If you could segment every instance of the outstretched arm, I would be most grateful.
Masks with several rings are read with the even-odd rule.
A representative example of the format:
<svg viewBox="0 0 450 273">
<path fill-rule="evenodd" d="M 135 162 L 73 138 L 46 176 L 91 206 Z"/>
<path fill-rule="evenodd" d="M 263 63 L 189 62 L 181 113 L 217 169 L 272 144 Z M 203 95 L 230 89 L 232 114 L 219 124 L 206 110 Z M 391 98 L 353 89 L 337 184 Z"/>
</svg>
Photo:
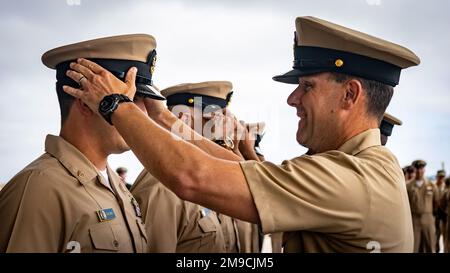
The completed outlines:
<svg viewBox="0 0 450 273">
<path fill-rule="evenodd" d="M 193 202 L 239 219 L 255 223 L 259 222 L 257 210 L 241 168 L 238 162 L 220 159 L 209 155 L 197 147 L 176 137 L 168 131 L 146 116 L 138 107 L 131 103 L 121 103 L 112 116 L 112 121 L 114 125 L 147 170 L 181 198 Z M 135 85 L 136 70 L 132 68 L 127 74 L 125 82 L 119 80 L 106 70 L 94 63 L 85 59 L 79 59 L 76 63 L 70 65 L 73 70 L 68 71 L 67 75 L 78 82 L 83 75 L 87 78 L 82 81 L 82 90 L 65 86 L 64 90 L 71 95 L 84 101 L 93 111 L 97 112 L 100 101 L 106 96 L 115 93 L 121 93 L 133 98 L 136 90 Z"/>
<path fill-rule="evenodd" d="M 163 106 L 162 101 L 145 98 L 145 106 L 149 117 L 155 121 L 159 125 L 169 131 L 179 136 L 190 143 L 196 146 L 205 152 L 215 157 L 233 161 L 242 161 L 242 158 L 232 152 L 225 149 L 208 139 L 197 133 L 197 132 L 177 118 L 173 113 Z"/>
</svg>

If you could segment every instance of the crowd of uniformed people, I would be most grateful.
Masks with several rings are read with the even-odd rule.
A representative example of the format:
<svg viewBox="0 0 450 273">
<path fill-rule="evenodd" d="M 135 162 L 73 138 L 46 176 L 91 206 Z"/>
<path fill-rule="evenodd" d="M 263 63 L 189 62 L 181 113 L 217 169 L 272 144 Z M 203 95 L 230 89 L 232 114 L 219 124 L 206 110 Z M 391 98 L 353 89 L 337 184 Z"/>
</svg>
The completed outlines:
<svg viewBox="0 0 450 273">
<path fill-rule="evenodd" d="M 433 184 L 425 178 L 425 161 L 417 160 L 402 171 L 397 159 L 385 145 L 395 126 L 402 122 L 386 112 L 402 70 L 419 64 L 420 60 L 411 50 L 388 41 L 314 17 L 296 18 L 293 70 L 272 79 L 296 86 L 286 102 L 296 109 L 299 119 L 296 141 L 309 150 L 305 154 L 276 165 L 263 155 L 260 145 L 265 129 L 264 122 L 244 123 L 227 110 L 234 90 L 230 81 L 211 81 L 179 84 L 159 90 L 153 82 L 156 59 L 156 39 L 149 34 L 133 34 L 101 38 L 58 47 L 42 55 L 42 64 L 56 71 L 56 92 L 60 108 L 61 128 L 59 135 L 48 135 L 45 140 L 45 152 L 13 177 L 0 191 L 0 252 L 212 252 L 231 253 L 292 252 L 423 252 L 448 251 L 448 216 L 449 186 L 442 169 Z M 131 149 L 145 167 L 132 185 L 126 183 L 126 168 L 112 170 L 106 161 L 109 155 L 122 153 Z M 438 245 L 442 235 L 445 248 Z"/>
</svg>

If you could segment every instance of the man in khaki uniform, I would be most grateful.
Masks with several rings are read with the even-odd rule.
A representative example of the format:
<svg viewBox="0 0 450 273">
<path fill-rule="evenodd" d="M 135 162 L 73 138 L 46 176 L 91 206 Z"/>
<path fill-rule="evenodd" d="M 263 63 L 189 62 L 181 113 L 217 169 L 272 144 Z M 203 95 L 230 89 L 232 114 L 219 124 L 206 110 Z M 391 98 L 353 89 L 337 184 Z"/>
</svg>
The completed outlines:
<svg viewBox="0 0 450 273">
<path fill-rule="evenodd" d="M 224 148 L 234 152 L 240 148 L 232 142 L 234 140 L 227 134 L 226 127 L 219 131 L 216 120 L 227 121 L 224 118 L 233 93 L 233 87 L 231 82 L 225 81 L 210 81 L 206 82 L 178 84 L 160 91 L 167 99 L 167 105 L 170 110 L 199 134 L 215 142 Z M 227 253 L 236 253 L 240 252 L 240 244 L 236 220 L 221 213 L 217 213 L 218 218 L 225 243 L 225 249 Z"/>
<path fill-rule="evenodd" d="M 404 167 L 403 170 L 404 175 L 406 184 L 411 183 L 409 182 L 415 181 L 415 177 L 416 171 L 414 167 L 410 165 Z"/>
<path fill-rule="evenodd" d="M 227 252 L 224 237 L 219 220 L 215 212 L 206 209 L 196 204 L 180 199 L 149 173 L 144 170 L 138 177 L 130 190 L 140 205 L 146 228 L 147 235 L 150 241 L 150 252 L 157 253 L 223 253 Z"/>
<path fill-rule="evenodd" d="M 236 219 L 235 220 L 239 238 L 240 248 L 240 253 L 261 253 L 261 248 L 262 238 L 260 234 L 258 225 L 254 224 L 244 221 Z"/>
<path fill-rule="evenodd" d="M 382 120 L 380 124 L 380 137 L 381 145 L 385 146 L 387 144 L 388 138 L 392 135 L 393 127 L 396 125 L 400 126 L 401 124 L 402 126 L 402 121 L 388 113 L 385 113 Z M 279 235 L 275 233 L 275 236 L 272 236 L 272 247 L 276 249 L 276 250 L 280 249 L 275 245 L 274 245 L 273 241 L 279 240 Z"/>
<path fill-rule="evenodd" d="M 289 105 L 296 108 L 299 119 L 296 141 L 311 150 L 311 155 L 303 155 L 277 165 L 267 161 L 263 162 L 252 161 L 238 162 L 215 157 L 216 150 L 212 144 L 199 139 L 203 148 L 199 149 L 198 145 L 173 137 L 173 128 L 177 123 L 176 117 L 157 102 L 146 99 L 147 109 L 152 109 L 149 119 L 132 103 L 122 103 L 108 117 L 149 172 L 181 198 L 207 207 L 235 218 L 260 224 L 264 233 L 287 232 L 284 252 L 409 252 L 413 250 L 412 222 L 403 174 L 396 158 L 389 150 L 381 145 L 379 126 L 393 93 L 393 87 L 399 83 L 401 69 L 419 64 L 420 60 L 413 52 L 401 46 L 313 17 L 299 17 L 296 21 L 295 61 L 293 71 L 273 78 L 278 81 L 299 85 L 287 99 Z M 99 75 L 98 81 L 89 81 L 82 90 L 66 87 L 65 91 L 81 99 L 92 109 L 97 109 L 100 104 L 116 93 L 134 97 L 134 89 L 109 76 L 102 68 L 86 60 L 80 60 L 80 64 L 90 72 Z"/>
<path fill-rule="evenodd" d="M 438 192 L 436 187 L 429 181 L 425 177 L 425 170 L 426 162 L 422 160 L 417 160 L 412 163 L 412 165 L 416 170 L 416 174 L 415 181 L 410 182 L 407 186 L 408 195 L 410 204 L 413 223 L 414 237 L 414 252 L 419 253 L 436 253 L 436 244 L 435 221 L 433 214 L 437 206 L 438 200 Z"/>
<path fill-rule="evenodd" d="M 117 131 L 102 118 L 98 116 L 79 100 L 72 97 L 63 92 L 62 85 L 79 86 L 85 80 L 79 77 L 77 82 L 65 76 L 71 61 L 79 57 L 89 57 L 118 74 L 125 73 L 133 66 L 140 65 L 138 75 L 151 79 L 150 69 L 153 59 L 155 44 L 154 37 L 147 35 L 125 35 L 98 39 L 60 47 L 46 52 L 42 57 L 42 62 L 48 67 L 56 70 L 57 77 L 56 88 L 61 110 L 62 127 L 59 136 L 47 135 L 45 142 L 45 153 L 15 175 L 0 193 L 0 252 L 147 252 L 148 242 L 138 205 L 131 194 L 107 163 L 107 155 L 125 152 L 129 148 Z M 138 80 L 139 93 L 161 98 L 145 85 L 152 83 Z M 135 103 L 145 110 L 142 98 Z"/>
<path fill-rule="evenodd" d="M 446 210 L 441 206 L 442 200 L 446 194 L 447 188 L 445 184 L 445 178 L 446 174 L 445 170 L 439 170 L 436 175 L 436 180 L 435 184 L 437 191 L 437 198 L 438 202 L 435 211 L 435 219 L 436 241 L 436 251 L 438 254 L 441 250 L 440 245 L 440 238 L 442 234 L 444 243 L 446 239 L 446 225 L 447 219 Z"/>
<path fill-rule="evenodd" d="M 153 243 L 150 248 L 152 252 L 220 252 L 235 253 L 239 251 L 239 243 L 238 232 L 235 221 L 226 215 L 220 214 L 187 201 L 183 201 L 145 170 L 143 170 L 134 184 L 131 191 L 141 205 L 147 230 L 147 234 Z M 232 86 L 230 82 L 221 82 L 217 81 L 189 84 L 182 84 L 167 88 L 161 91 L 166 98 L 170 110 L 175 111 L 180 119 L 193 128 L 198 124 L 199 133 L 203 134 L 206 125 L 212 118 L 213 112 L 218 111 L 222 114 L 229 102 Z M 194 110 L 195 100 L 200 100 L 198 108 Z M 206 108 L 205 116 L 200 116 Z M 224 145 L 230 142 L 225 141 L 220 143 Z M 213 137 L 211 132 L 208 136 Z"/>
</svg>

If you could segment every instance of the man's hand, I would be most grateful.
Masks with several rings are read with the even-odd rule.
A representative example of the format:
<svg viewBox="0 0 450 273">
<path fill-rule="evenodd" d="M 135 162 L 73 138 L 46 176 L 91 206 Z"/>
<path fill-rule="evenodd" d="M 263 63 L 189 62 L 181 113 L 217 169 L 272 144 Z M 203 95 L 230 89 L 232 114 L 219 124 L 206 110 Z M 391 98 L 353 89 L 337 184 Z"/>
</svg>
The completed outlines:
<svg viewBox="0 0 450 273">
<path fill-rule="evenodd" d="M 256 139 L 255 135 L 250 134 L 250 133 L 244 121 L 240 121 L 240 127 L 241 125 L 244 129 L 244 133 L 245 132 L 244 136 L 240 142 L 240 149 L 243 154 L 247 154 L 247 152 L 254 149 L 255 139 Z"/>
<path fill-rule="evenodd" d="M 242 138 L 239 144 L 239 149 L 246 160 L 251 160 L 262 161 L 261 157 L 256 154 L 255 149 L 256 134 L 260 133 L 261 128 L 259 123 L 255 124 L 247 124 L 243 121 L 241 121 L 241 127 L 242 125 L 245 129 L 245 134 L 244 138 Z"/>
<path fill-rule="evenodd" d="M 242 158 L 244 158 L 239 148 L 241 142 L 244 137 L 245 137 L 246 131 L 245 127 L 242 126 L 234 114 L 227 110 L 226 115 L 227 113 L 227 120 L 231 120 L 233 131 L 232 137 L 234 145 L 234 147 L 233 152 Z"/>
<path fill-rule="evenodd" d="M 66 75 L 80 84 L 81 88 L 77 89 L 69 86 L 62 86 L 65 92 L 75 97 L 80 99 L 89 106 L 90 109 L 97 113 L 101 101 L 105 96 L 113 94 L 123 94 L 127 96 L 131 99 L 133 99 L 136 91 L 135 81 L 136 77 L 137 69 L 133 67 L 128 72 L 124 82 L 117 78 L 111 73 L 99 65 L 86 59 L 81 58 L 70 64 L 71 70 L 66 71 Z"/>
</svg>

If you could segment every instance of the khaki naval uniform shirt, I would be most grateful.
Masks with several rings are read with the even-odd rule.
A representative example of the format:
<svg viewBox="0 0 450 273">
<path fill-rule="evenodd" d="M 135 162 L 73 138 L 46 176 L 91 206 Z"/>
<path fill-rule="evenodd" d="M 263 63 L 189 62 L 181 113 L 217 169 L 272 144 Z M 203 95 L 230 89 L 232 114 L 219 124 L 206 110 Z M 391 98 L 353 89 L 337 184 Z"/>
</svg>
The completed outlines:
<svg viewBox="0 0 450 273">
<path fill-rule="evenodd" d="M 272 253 L 283 253 L 283 233 L 281 232 L 277 233 L 270 234 L 272 246 Z"/>
<path fill-rule="evenodd" d="M 241 251 L 240 246 L 238 229 L 236 224 L 236 220 L 226 215 L 222 214 L 217 214 L 222 231 L 224 237 L 225 243 L 226 252 L 229 253 L 238 253 Z"/>
<path fill-rule="evenodd" d="M 259 228 L 258 225 L 243 221 L 239 220 L 235 220 L 238 231 L 240 250 L 241 253 L 261 253 L 261 245 L 260 245 L 262 238 L 260 238 Z"/>
<path fill-rule="evenodd" d="M 60 137 L 48 135 L 45 144 L 46 153 L 41 156 L 16 175 L 5 187 L 0 194 L 0 217 L 1 221 L 0 236 L 0 252 L 144 252 L 148 250 L 146 234 L 141 218 L 137 216 L 137 209 L 133 207 L 131 194 L 120 181 L 119 177 L 108 167 L 108 172 L 111 188 L 106 187 L 107 183 L 88 159 L 73 146 Z M 109 214 L 110 220 L 101 222 L 96 212 L 105 209 L 112 209 L 115 216 Z"/>
<path fill-rule="evenodd" d="M 413 248 L 412 222 L 403 173 L 395 156 L 386 148 L 380 145 L 380 129 L 370 129 L 347 141 L 339 149 L 314 155 L 306 155 L 285 161 L 280 166 L 267 162 L 244 162 L 240 163 L 256 205 L 262 227 L 263 233 L 285 232 L 284 252 L 412 252 Z"/>
<path fill-rule="evenodd" d="M 435 204 L 437 204 L 439 200 L 438 201 L 439 194 L 437 189 L 435 185 L 434 185 L 429 181 L 423 178 L 423 184 L 419 187 L 414 181 L 407 185 L 407 188 L 410 200 L 411 209 L 411 213 L 415 216 L 419 216 L 423 214 L 433 214 L 435 208 Z"/>
<path fill-rule="evenodd" d="M 149 173 L 144 170 L 136 180 L 132 187 L 131 191 L 139 203 L 141 207 L 147 234 L 151 242 L 150 248 L 150 252 L 169 253 L 177 252 L 182 253 L 222 253 L 226 252 L 225 240 L 216 214 L 212 211 L 206 214 L 204 209 L 199 205 L 180 199 L 172 192 Z"/>
<path fill-rule="evenodd" d="M 424 178 L 421 187 L 417 186 L 416 181 L 413 181 L 407 185 L 407 189 L 410 203 L 413 222 L 414 234 L 414 252 L 430 252 L 434 253 L 436 251 L 435 224 L 434 212 L 435 206 L 438 202 L 438 196 L 439 194 L 436 186 Z"/>
</svg>

